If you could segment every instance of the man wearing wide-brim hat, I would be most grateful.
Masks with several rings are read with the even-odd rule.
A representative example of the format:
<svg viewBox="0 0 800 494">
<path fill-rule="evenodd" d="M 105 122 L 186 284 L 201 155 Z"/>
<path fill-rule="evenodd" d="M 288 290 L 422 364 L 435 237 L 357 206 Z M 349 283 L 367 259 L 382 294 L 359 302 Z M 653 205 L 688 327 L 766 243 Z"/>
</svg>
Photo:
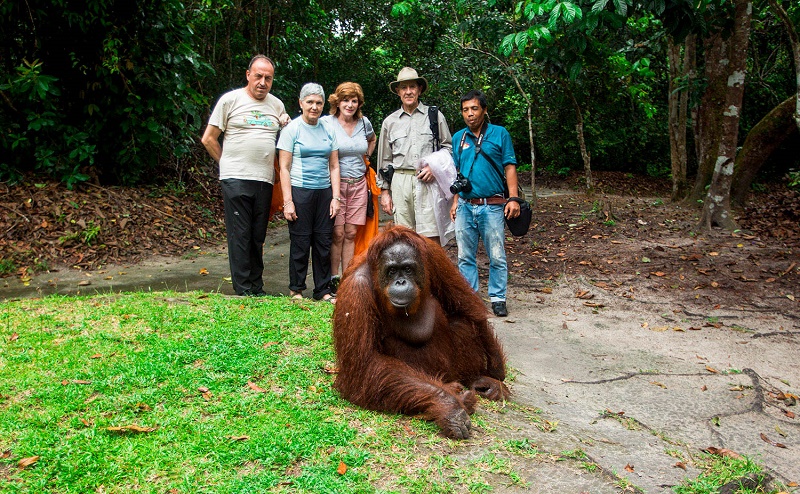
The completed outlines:
<svg viewBox="0 0 800 494">
<path fill-rule="evenodd" d="M 381 207 L 388 214 L 394 214 L 395 223 L 412 228 L 420 234 L 439 242 L 439 228 L 433 212 L 432 197 L 428 196 L 426 187 L 417 187 L 416 181 L 431 183 L 436 180 L 428 165 L 416 171 L 418 161 L 434 152 L 434 137 L 430 127 L 429 107 L 419 102 L 419 97 L 429 88 L 425 77 L 420 77 L 415 69 L 405 66 L 399 73 L 396 80 L 389 84 L 389 89 L 400 97 L 402 106 L 383 121 L 378 144 L 378 169 L 377 184 L 381 189 Z M 438 111 L 439 143 L 442 149 L 452 152 L 452 137 L 444 115 Z M 395 170 L 390 183 L 385 173 L 391 167 Z"/>
</svg>

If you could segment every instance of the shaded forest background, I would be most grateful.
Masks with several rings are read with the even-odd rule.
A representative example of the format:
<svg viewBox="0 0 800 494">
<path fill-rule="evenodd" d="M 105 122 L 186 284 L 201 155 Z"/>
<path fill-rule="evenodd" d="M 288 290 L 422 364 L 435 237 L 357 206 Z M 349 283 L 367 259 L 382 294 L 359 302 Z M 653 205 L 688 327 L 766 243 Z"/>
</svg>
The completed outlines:
<svg viewBox="0 0 800 494">
<path fill-rule="evenodd" d="M 701 2 L 701 8 L 682 2 L 638 2 L 622 0 L 582 2 L 448 1 L 388 3 L 370 0 L 339 1 L 195 0 L 30 0 L 0 5 L 0 89 L 1 93 L 0 176 L 9 181 L 31 171 L 49 174 L 71 186 L 86 179 L 108 184 L 135 184 L 153 180 L 184 180 L 187 171 L 208 161 L 197 142 L 211 107 L 220 93 L 243 84 L 246 65 L 253 53 L 267 53 L 278 65 L 273 92 L 295 112 L 298 88 L 307 81 L 320 82 L 328 92 L 344 80 L 362 83 L 367 96 L 366 114 L 378 123 L 399 104 L 386 87 L 403 65 L 413 66 L 430 81 L 430 89 L 423 101 L 440 106 L 454 130 L 463 126 L 458 110 L 458 97 L 470 88 L 482 88 L 490 97 L 492 120 L 511 130 L 520 163 L 530 163 L 532 139 L 539 172 L 563 173 L 584 167 L 575 127 L 581 117 L 592 168 L 667 177 L 671 174 L 668 130 L 670 79 L 668 51 L 671 40 L 682 41 L 687 34 L 730 30 L 734 2 Z M 788 33 L 765 0 L 753 3 L 746 86 L 740 121 L 739 144 L 755 124 L 797 90 Z M 778 148 L 763 171 L 775 179 L 797 165 L 797 139 Z M 695 78 L 676 82 L 687 92 L 690 108 L 698 106 L 705 86 L 701 61 Z M 697 167 L 690 116 L 682 123 L 689 140 L 689 177 Z M 784 2 L 797 25 L 797 5 Z M 531 139 L 525 114 L 531 102 Z"/>
<path fill-rule="evenodd" d="M 799 4 L 785 0 L 654 1 L 613 0 L 543 1 L 400 1 L 390 5 L 373 0 L 303 2 L 254 0 L 27 0 L 0 3 L 0 246 L 0 278 L 15 275 L 22 282 L 58 266 L 85 269 L 140 260 L 153 255 L 179 256 L 225 239 L 216 167 L 198 141 L 211 109 L 222 92 L 243 85 L 246 65 L 255 52 L 272 56 L 277 67 L 273 91 L 296 115 L 298 89 L 307 81 L 320 82 L 329 93 L 342 81 L 355 80 L 366 89 L 366 113 L 377 125 L 400 105 L 387 87 L 404 65 L 414 66 L 431 84 L 422 101 L 440 106 L 454 131 L 462 127 L 458 97 L 470 88 L 482 88 L 489 96 L 491 119 L 511 132 L 525 185 L 586 191 L 585 199 L 541 201 L 531 233 L 509 251 L 514 269 L 539 277 L 546 275 L 528 264 L 551 245 L 553 257 L 539 267 L 581 269 L 587 266 L 560 251 L 578 219 L 604 231 L 590 236 L 595 245 L 578 249 L 597 257 L 620 248 L 606 238 L 658 239 L 668 232 L 694 238 L 715 179 L 732 178 L 714 170 L 724 153 L 735 170 L 750 173 L 738 190 L 756 193 L 747 206 L 732 180 L 722 194 L 737 206 L 731 217 L 753 242 L 777 242 L 775 249 L 750 260 L 769 275 L 792 273 L 797 263 L 780 264 L 800 239 L 800 144 L 796 121 Z M 723 71 L 734 54 L 746 54 L 737 112 L 728 110 L 736 95 L 727 81 L 740 79 Z M 615 195 L 671 195 L 673 202 L 644 209 Z M 718 145 L 724 129 L 728 144 Z M 686 275 L 686 283 L 704 284 Z"/>
<path fill-rule="evenodd" d="M 50 176 L 71 189 L 85 182 L 100 185 L 171 184 L 179 189 L 198 175 L 213 176 L 216 168 L 198 142 L 213 104 L 222 92 L 243 85 L 246 65 L 254 53 L 267 53 L 277 64 L 274 92 L 295 115 L 297 90 L 308 81 L 320 82 L 329 93 L 342 81 L 359 81 L 366 93 L 365 113 L 378 125 L 399 103 L 387 87 L 402 66 L 414 66 L 431 84 L 423 101 L 440 106 L 454 131 L 463 126 L 459 111 L 459 95 L 478 87 L 489 95 L 491 120 L 510 129 L 519 162 L 532 165 L 536 174 L 565 175 L 581 169 L 587 193 L 593 191 L 592 171 L 617 171 L 673 180 L 673 199 L 702 204 L 706 198 L 724 197 L 725 204 L 712 204 L 705 223 L 734 228 L 725 221 L 731 188 L 735 202 L 743 204 L 750 188 L 774 179 L 798 188 L 800 108 L 795 98 L 800 88 L 800 44 L 797 40 L 800 9 L 795 2 L 772 0 L 707 0 L 691 3 L 684 0 L 400 1 L 393 4 L 371 0 L 339 1 L 197 0 L 30 0 L 0 3 L 0 151 L 0 180 L 12 185 L 26 176 Z"/>
</svg>

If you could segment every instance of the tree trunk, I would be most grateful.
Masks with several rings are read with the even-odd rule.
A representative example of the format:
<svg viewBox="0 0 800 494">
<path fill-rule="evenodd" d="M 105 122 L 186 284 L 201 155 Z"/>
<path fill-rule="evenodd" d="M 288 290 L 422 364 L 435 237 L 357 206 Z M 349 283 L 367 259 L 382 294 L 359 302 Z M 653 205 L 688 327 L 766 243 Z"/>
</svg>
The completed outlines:
<svg viewBox="0 0 800 494">
<path fill-rule="evenodd" d="M 591 171 L 591 156 L 586 147 L 584 135 L 584 124 L 581 109 L 574 95 L 565 82 L 562 84 L 572 102 L 576 113 L 576 133 L 582 158 L 583 159 L 587 194 L 592 194 L 594 190 Z"/>
<path fill-rule="evenodd" d="M 532 105 L 529 103 L 527 107 L 527 113 L 530 147 L 531 169 L 531 190 L 532 196 L 530 202 L 535 207 L 537 203 L 537 197 L 535 181 L 536 165 L 536 160 L 534 144 L 534 137 L 532 121 Z"/>
<path fill-rule="evenodd" d="M 703 39 L 704 65 L 704 75 L 706 82 L 706 87 L 701 97 L 699 105 L 695 112 L 694 126 L 698 168 L 693 188 L 686 200 L 691 203 L 695 203 L 703 199 L 706 193 L 706 189 L 713 175 L 721 139 L 723 114 L 718 110 L 724 106 L 728 89 L 727 84 L 728 72 L 727 67 L 729 56 L 727 48 L 727 44 L 722 32 L 716 31 Z"/>
<path fill-rule="evenodd" d="M 731 199 L 735 205 L 743 206 L 747 199 L 752 182 L 763 164 L 771 155 L 788 137 L 797 132 L 797 128 L 793 119 L 797 98 L 792 96 L 774 108 L 753 127 L 747 135 L 741 149 L 737 154 L 734 165 L 734 172 L 731 189 Z"/>
<path fill-rule="evenodd" d="M 789 17 L 786 11 L 777 0 L 769 0 L 770 5 L 776 13 L 783 23 L 789 37 L 792 49 L 795 69 L 796 82 L 795 105 L 793 119 L 799 132 L 800 130 L 800 39 L 792 21 Z"/>
<path fill-rule="evenodd" d="M 732 230 L 738 228 L 731 215 L 730 196 L 738 136 L 738 130 L 742 104 L 746 69 L 746 60 L 752 17 L 752 3 L 748 0 L 735 0 L 735 7 L 733 32 L 728 41 L 722 43 L 726 48 L 723 52 L 727 52 L 727 89 L 721 113 L 722 128 L 717 155 L 710 187 L 705 199 L 698 227 L 702 230 L 710 230 L 713 225 Z"/>
<path fill-rule="evenodd" d="M 676 45 L 671 36 L 668 40 L 669 75 L 669 94 L 668 98 L 669 112 L 669 127 L 672 180 L 673 184 L 672 201 L 677 201 L 683 198 L 687 191 L 687 167 L 686 130 L 689 88 L 690 82 L 693 77 L 695 61 L 695 38 L 693 34 L 685 38 L 683 56 L 681 56 L 681 45 Z"/>
</svg>

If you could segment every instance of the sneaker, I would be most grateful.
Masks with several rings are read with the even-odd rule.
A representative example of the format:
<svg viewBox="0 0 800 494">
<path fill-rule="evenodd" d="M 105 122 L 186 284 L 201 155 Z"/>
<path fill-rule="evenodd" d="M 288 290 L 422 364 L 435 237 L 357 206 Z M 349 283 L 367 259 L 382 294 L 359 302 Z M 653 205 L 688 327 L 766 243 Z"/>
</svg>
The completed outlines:
<svg viewBox="0 0 800 494">
<path fill-rule="evenodd" d="M 508 314 L 506 305 L 506 301 L 499 301 L 497 302 L 492 302 L 492 309 L 495 316 L 500 317 L 506 317 Z"/>
</svg>

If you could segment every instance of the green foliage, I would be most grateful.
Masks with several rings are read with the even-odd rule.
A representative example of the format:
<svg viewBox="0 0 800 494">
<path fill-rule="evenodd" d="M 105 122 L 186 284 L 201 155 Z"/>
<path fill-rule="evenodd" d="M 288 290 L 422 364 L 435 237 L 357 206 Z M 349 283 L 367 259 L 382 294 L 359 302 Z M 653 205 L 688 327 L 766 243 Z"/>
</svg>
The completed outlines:
<svg viewBox="0 0 800 494">
<path fill-rule="evenodd" d="M 94 159 L 95 147 L 85 141 L 89 135 L 66 123 L 60 118 L 57 102 L 61 92 L 57 84 L 58 78 L 44 74 L 42 70 L 43 64 L 38 60 L 30 61 L 24 60 L 22 64 L 15 68 L 16 75 L 0 85 L 0 91 L 6 92 L 10 100 L 20 102 L 17 118 L 8 120 L 0 116 L 0 125 L 6 125 L 8 133 L 0 134 L 0 150 L 4 150 L 0 172 L 0 179 L 14 181 L 24 169 L 22 163 L 33 163 L 33 169 L 61 179 L 70 189 L 78 182 L 87 180 L 88 176 L 78 170 L 83 166 L 92 166 Z"/>
<path fill-rule="evenodd" d="M 800 171 L 795 170 L 791 171 L 787 174 L 787 187 L 793 189 L 800 190 Z"/>
<path fill-rule="evenodd" d="M 491 121 L 509 128 L 520 162 L 531 161 L 527 109 L 531 105 L 537 165 L 556 173 L 580 167 L 581 159 L 575 136 L 576 114 L 571 95 L 583 113 L 585 136 L 594 167 L 663 176 L 669 168 L 666 103 L 667 71 L 664 47 L 667 32 L 678 40 L 690 30 L 701 31 L 725 16 L 710 15 L 728 8 L 714 3 L 614 0 L 457 0 L 401 0 L 389 4 L 375 0 L 291 2 L 212 0 L 92 0 L 76 3 L 57 0 L 0 3 L 4 29 L 0 31 L 0 147 L 0 180 L 15 181 L 28 172 L 49 174 L 72 187 L 88 179 L 120 183 L 183 179 L 182 174 L 198 162 L 211 163 L 197 140 L 213 103 L 223 92 L 243 84 L 246 64 L 255 53 L 266 53 L 277 63 L 273 93 L 284 101 L 291 115 L 297 115 L 296 93 L 305 81 L 320 82 L 329 94 L 342 81 L 358 81 L 367 95 L 364 111 L 376 127 L 400 102 L 386 87 L 404 65 L 415 67 L 430 83 L 422 102 L 439 105 L 454 132 L 463 125 L 457 99 L 469 89 L 480 88 L 489 95 Z M 744 132 L 793 90 L 793 65 L 782 27 L 768 9 L 755 9 L 753 45 L 742 122 Z M 798 9 L 791 4 L 789 13 L 796 18 Z M 702 78 L 693 79 L 694 89 L 702 84 Z"/>
<path fill-rule="evenodd" d="M 16 264 L 13 259 L 0 258 L 0 276 L 4 276 L 13 274 L 17 269 Z"/>
<path fill-rule="evenodd" d="M 686 480 L 672 490 L 678 494 L 710 494 L 718 492 L 720 487 L 730 482 L 747 478 L 753 479 L 759 484 L 767 484 L 764 480 L 766 476 L 761 466 L 746 457 L 733 458 L 726 456 L 718 456 L 704 453 L 695 458 L 696 466 L 703 471 L 696 479 Z M 767 489 L 760 487 L 755 490 L 736 490 L 736 492 L 761 492 L 771 494 L 783 491 L 777 488 Z"/>
<path fill-rule="evenodd" d="M 132 183 L 150 175 L 160 162 L 185 155 L 192 150 L 207 106 L 207 98 L 198 91 L 197 78 L 209 73 L 210 68 L 194 51 L 194 35 L 191 24 L 194 9 L 188 9 L 178 0 L 141 0 L 123 4 L 107 0 L 93 0 L 89 7 L 52 0 L 4 3 L 0 15 L 14 19 L 0 39 L 4 47 L 0 57 L 0 87 L 9 111 L 0 112 L 0 125 L 10 130 L 0 138 L 0 150 L 4 151 L 0 171 L 6 179 L 30 171 L 47 174 L 64 182 L 70 187 L 93 176 L 112 182 Z"/>
</svg>

